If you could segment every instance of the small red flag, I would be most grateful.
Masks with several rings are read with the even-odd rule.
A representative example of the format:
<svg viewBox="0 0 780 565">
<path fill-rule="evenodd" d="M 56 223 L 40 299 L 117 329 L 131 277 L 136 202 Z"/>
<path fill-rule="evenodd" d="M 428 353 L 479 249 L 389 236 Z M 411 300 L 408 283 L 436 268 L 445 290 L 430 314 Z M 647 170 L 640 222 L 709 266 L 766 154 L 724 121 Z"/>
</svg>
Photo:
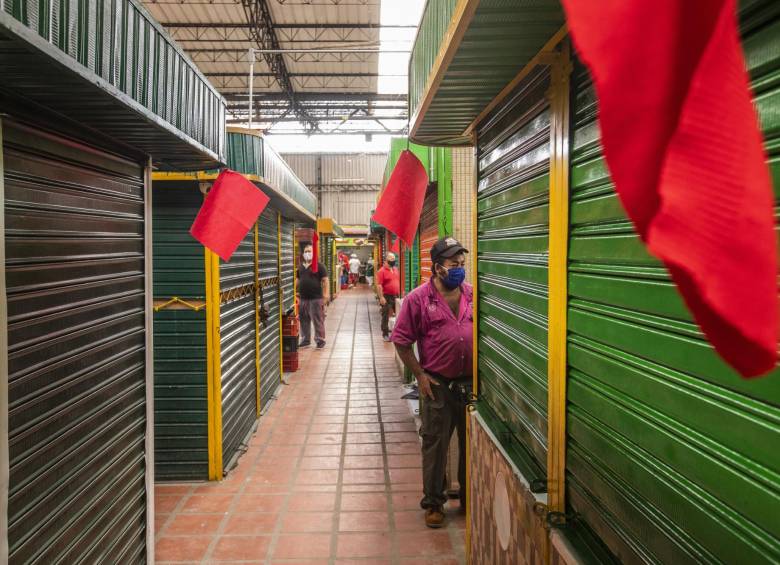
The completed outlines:
<svg viewBox="0 0 780 565">
<path fill-rule="evenodd" d="M 778 312 L 777 265 L 773 215 L 773 195 L 737 29 L 735 0 L 563 0 L 574 44 L 591 71 L 597 91 L 604 153 L 620 199 L 649 250 L 664 261 L 695 319 L 720 355 L 745 377 L 756 376 L 771 370 L 777 362 Z"/>
<path fill-rule="evenodd" d="M 190 229 L 190 234 L 196 239 L 227 262 L 238 246 L 256 222 L 258 217 L 269 202 L 269 197 L 240 174 L 226 168 L 220 174 L 209 191 Z"/>
<path fill-rule="evenodd" d="M 427 174 L 424 167 L 418 158 L 410 150 L 404 150 L 400 155 L 399 159 L 393 170 L 374 213 L 372 219 L 400 237 L 407 245 L 412 246 L 417 231 L 428 181 Z"/>
</svg>

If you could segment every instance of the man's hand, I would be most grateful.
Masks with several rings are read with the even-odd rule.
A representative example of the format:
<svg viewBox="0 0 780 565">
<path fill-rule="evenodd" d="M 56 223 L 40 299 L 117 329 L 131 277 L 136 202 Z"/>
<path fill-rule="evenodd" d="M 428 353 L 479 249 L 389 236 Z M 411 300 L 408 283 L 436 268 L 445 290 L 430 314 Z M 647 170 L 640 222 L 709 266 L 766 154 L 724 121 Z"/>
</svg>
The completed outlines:
<svg viewBox="0 0 780 565">
<path fill-rule="evenodd" d="M 323 307 L 327 307 L 329 305 L 330 301 L 330 296 L 328 295 L 324 295 L 322 303 Z"/>
<path fill-rule="evenodd" d="M 429 375 L 423 371 L 416 379 L 418 384 L 418 388 L 420 393 L 424 398 L 428 398 L 434 401 L 434 395 L 431 388 L 432 385 L 437 386 L 440 384 L 439 382 Z"/>
<path fill-rule="evenodd" d="M 379 301 L 380 306 L 385 306 L 387 302 L 384 296 L 380 296 Z"/>
</svg>

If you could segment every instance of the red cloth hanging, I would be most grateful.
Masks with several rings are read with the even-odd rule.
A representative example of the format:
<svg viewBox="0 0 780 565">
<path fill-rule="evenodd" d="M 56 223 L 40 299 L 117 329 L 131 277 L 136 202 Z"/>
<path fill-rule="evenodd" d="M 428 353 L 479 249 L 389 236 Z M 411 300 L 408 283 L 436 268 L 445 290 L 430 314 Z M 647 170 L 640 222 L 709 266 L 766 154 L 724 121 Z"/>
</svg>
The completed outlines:
<svg viewBox="0 0 780 565">
<path fill-rule="evenodd" d="M 219 175 L 211 187 L 190 229 L 190 234 L 196 239 L 227 262 L 253 226 L 270 200 L 261 190 L 238 173 L 225 168 Z"/>
<path fill-rule="evenodd" d="M 777 360 L 778 312 L 777 267 L 772 188 L 738 34 L 735 0 L 563 0 L 574 44 L 593 77 L 599 102 L 600 122 L 605 157 L 621 201 L 649 250 L 664 261 L 695 319 L 720 355 L 746 378 L 771 371 Z"/>
<path fill-rule="evenodd" d="M 413 243 L 419 222 L 428 181 L 428 177 L 425 168 L 417 157 L 409 149 L 402 151 L 381 196 L 371 220 L 378 223 L 401 238 L 409 247 Z"/>
</svg>

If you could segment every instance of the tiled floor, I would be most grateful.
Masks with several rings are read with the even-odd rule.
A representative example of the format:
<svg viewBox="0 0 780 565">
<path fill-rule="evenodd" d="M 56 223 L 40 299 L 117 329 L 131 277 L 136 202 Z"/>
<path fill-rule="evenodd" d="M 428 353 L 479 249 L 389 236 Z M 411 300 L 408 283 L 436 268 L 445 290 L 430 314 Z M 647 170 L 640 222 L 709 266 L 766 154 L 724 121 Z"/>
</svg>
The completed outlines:
<svg viewBox="0 0 780 565">
<path fill-rule="evenodd" d="M 324 351 L 303 350 L 300 370 L 289 376 L 289 383 L 266 415 L 262 417 L 249 449 L 226 479 L 219 483 L 157 484 L 155 493 L 157 562 L 301 564 L 456 564 L 464 562 L 464 517 L 457 512 L 457 501 L 447 507 L 448 526 L 438 531 L 425 528 L 419 504 L 421 493 L 420 444 L 406 401 L 401 400 L 400 378 L 390 344 L 382 342 L 377 304 L 368 290 L 343 291 L 328 311 L 327 330 L 328 344 Z"/>
</svg>

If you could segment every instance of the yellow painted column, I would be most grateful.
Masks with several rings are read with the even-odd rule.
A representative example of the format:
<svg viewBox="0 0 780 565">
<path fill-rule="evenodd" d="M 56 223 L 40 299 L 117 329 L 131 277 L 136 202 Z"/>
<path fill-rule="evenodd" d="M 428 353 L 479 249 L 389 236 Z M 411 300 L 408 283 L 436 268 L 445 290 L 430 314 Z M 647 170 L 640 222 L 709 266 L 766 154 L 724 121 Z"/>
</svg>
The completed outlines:
<svg viewBox="0 0 780 565">
<path fill-rule="evenodd" d="M 549 252 L 548 351 L 548 454 L 547 458 L 548 488 L 548 511 L 565 513 L 566 410 L 567 348 L 567 276 L 569 224 L 569 175 L 570 85 L 571 63 L 567 41 L 551 60 L 551 86 L 548 94 L 551 106 L 551 140 L 549 227 Z"/>
<path fill-rule="evenodd" d="M 222 418 L 220 340 L 220 330 L 219 326 L 220 310 L 219 257 L 210 250 L 205 249 L 206 314 L 207 354 L 207 393 L 208 415 L 208 438 L 209 480 L 221 480 L 223 476 L 222 447 Z"/>
<path fill-rule="evenodd" d="M 256 384 L 256 416 L 259 417 L 261 413 L 261 345 L 260 334 L 261 330 L 260 325 L 260 276 L 259 253 L 259 225 L 257 221 L 254 226 L 254 266 L 255 288 L 255 345 L 256 349 L 255 354 Z"/>
</svg>

